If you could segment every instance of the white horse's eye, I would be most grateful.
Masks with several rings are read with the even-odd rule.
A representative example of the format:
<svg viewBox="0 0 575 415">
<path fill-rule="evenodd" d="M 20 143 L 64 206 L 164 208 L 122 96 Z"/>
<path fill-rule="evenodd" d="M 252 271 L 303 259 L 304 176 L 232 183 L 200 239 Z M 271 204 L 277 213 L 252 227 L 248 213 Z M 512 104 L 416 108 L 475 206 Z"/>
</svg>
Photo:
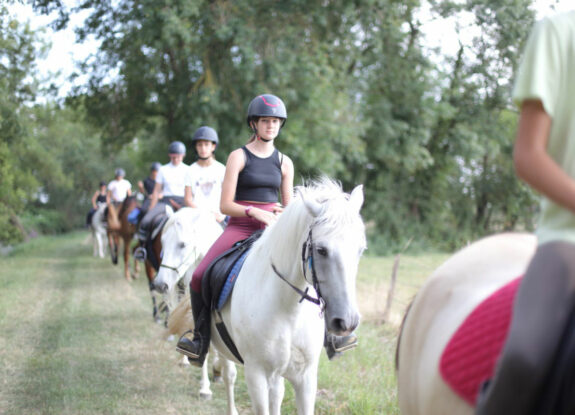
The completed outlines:
<svg viewBox="0 0 575 415">
<path fill-rule="evenodd" d="M 328 255 L 328 250 L 324 247 L 318 247 L 316 250 L 319 255 L 325 257 L 329 256 Z"/>
</svg>

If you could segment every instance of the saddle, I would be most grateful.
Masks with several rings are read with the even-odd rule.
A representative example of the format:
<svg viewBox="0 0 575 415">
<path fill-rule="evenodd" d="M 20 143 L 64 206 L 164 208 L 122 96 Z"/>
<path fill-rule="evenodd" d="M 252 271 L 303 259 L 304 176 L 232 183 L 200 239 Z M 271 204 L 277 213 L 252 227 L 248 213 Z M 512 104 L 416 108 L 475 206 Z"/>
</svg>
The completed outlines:
<svg viewBox="0 0 575 415">
<path fill-rule="evenodd" d="M 476 404 L 481 387 L 493 377 L 497 361 L 502 351 L 511 322 L 513 303 L 522 277 L 518 277 L 499 289 L 477 306 L 466 318 L 451 338 L 442 354 L 439 364 L 439 370 L 443 379 L 451 389 L 474 408 Z M 558 348 L 556 359 L 540 393 L 537 407 L 533 410 L 533 415 L 570 415 L 575 413 L 575 396 L 572 392 L 575 387 L 575 313 L 572 313 L 571 319 L 565 329 L 565 333 Z"/>
<path fill-rule="evenodd" d="M 210 306 L 210 310 L 216 312 L 216 327 L 222 339 L 226 345 L 238 360 L 243 363 L 243 361 L 224 324 L 220 312 L 232 292 L 233 288 L 245 259 L 249 250 L 253 244 L 262 234 L 264 230 L 259 230 L 254 233 L 248 238 L 238 242 L 231 248 L 215 258 L 206 270 L 202 279 L 202 296 L 205 303 Z"/>
<path fill-rule="evenodd" d="M 441 356 L 439 370 L 445 382 L 463 399 L 471 405 L 475 406 L 481 385 L 493 376 L 497 359 L 501 353 L 510 326 L 513 303 L 521 278 L 517 278 L 495 292 L 476 307 L 466 318 L 451 338 Z"/>
</svg>

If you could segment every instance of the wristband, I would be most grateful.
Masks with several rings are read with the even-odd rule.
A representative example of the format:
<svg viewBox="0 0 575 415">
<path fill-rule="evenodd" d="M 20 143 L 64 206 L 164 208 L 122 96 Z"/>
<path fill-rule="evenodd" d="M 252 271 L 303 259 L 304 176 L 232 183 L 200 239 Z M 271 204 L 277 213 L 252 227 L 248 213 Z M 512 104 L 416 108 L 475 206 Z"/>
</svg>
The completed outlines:
<svg viewBox="0 0 575 415">
<path fill-rule="evenodd" d="M 250 214 L 250 212 L 253 207 L 254 206 L 247 206 L 244 211 L 246 216 L 250 218 L 253 217 Z"/>
</svg>

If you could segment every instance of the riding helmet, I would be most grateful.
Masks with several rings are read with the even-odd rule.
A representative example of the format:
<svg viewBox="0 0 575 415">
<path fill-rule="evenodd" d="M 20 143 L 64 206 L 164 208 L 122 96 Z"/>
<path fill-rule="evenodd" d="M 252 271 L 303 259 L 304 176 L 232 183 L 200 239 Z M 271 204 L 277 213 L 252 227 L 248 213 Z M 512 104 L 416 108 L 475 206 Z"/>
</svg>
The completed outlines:
<svg viewBox="0 0 575 415">
<path fill-rule="evenodd" d="M 287 119 L 287 113 L 285 105 L 281 99 L 274 95 L 268 94 L 264 94 L 256 97 L 251 101 L 248 108 L 247 121 L 248 126 L 252 129 L 251 122 L 261 117 L 274 117 L 282 119 L 282 128 Z"/>
<path fill-rule="evenodd" d="M 212 142 L 217 145 L 219 144 L 219 140 L 217 132 L 212 128 L 208 126 L 202 126 L 196 130 L 191 141 L 194 146 L 196 141 L 203 140 Z"/>
<path fill-rule="evenodd" d="M 178 141 L 174 141 L 169 145 L 168 152 L 170 154 L 186 154 L 186 148 L 184 144 L 182 142 Z"/>
</svg>

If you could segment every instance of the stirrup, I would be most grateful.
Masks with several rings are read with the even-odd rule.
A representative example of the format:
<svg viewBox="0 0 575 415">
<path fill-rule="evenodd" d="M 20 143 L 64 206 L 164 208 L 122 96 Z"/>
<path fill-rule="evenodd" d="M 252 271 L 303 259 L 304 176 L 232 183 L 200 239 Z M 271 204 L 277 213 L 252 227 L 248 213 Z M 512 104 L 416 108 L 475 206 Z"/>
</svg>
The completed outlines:
<svg viewBox="0 0 575 415">
<path fill-rule="evenodd" d="M 192 359 L 199 359 L 201 355 L 202 347 L 202 340 L 194 340 L 194 331 L 186 331 L 180 338 L 176 346 L 176 351 Z"/>
<path fill-rule="evenodd" d="M 138 261 L 140 262 L 144 262 L 147 258 L 147 253 L 144 247 L 138 247 L 134 250 L 133 254 L 134 258 Z"/>
</svg>

